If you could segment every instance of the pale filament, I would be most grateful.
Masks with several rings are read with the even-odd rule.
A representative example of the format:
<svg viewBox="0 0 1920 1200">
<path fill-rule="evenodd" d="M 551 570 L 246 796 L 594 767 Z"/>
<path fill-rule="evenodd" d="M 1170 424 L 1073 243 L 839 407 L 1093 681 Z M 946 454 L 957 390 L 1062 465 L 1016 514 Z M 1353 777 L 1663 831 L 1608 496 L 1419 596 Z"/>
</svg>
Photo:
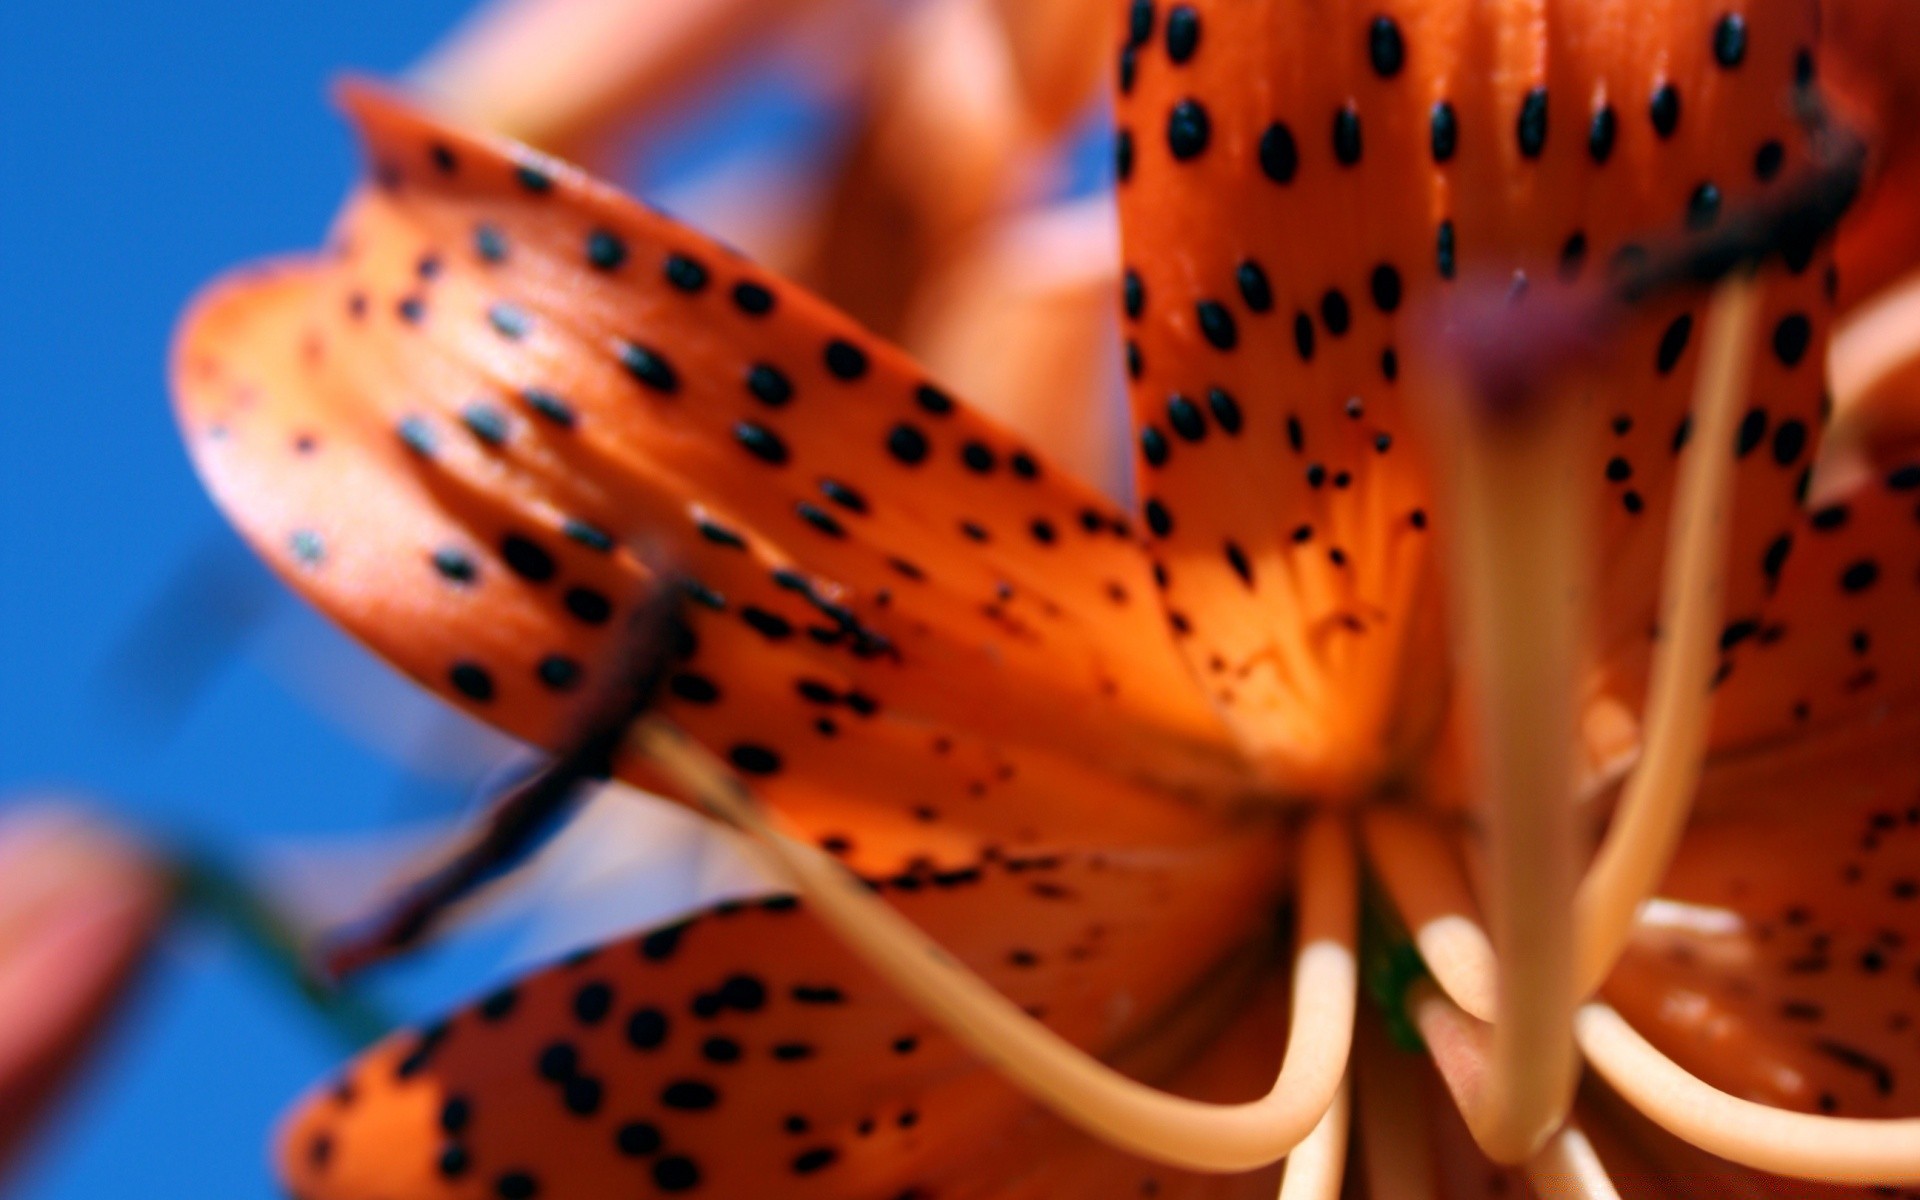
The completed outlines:
<svg viewBox="0 0 1920 1200">
<path fill-rule="evenodd" d="M 1920 1183 L 1920 1119 L 1854 1119 L 1814 1115 L 1775 1108 L 1728 1095 L 1685 1070 L 1644 1039 L 1613 1008 L 1597 1003 L 1584 1005 L 1576 1015 L 1576 1037 L 1589 1063 L 1623 1097 L 1649 1119 L 1681 1139 L 1731 1162 L 1777 1175 L 1836 1184 L 1896 1185 Z"/>
<path fill-rule="evenodd" d="M 1661 642 L 1653 663 L 1645 746 L 1627 782 L 1615 821 L 1575 899 L 1578 995 L 1592 994 L 1617 957 L 1639 908 L 1664 872 L 1687 815 L 1704 756 L 1724 548 L 1732 456 L 1721 452 L 1689 455 L 1679 484 L 1667 559 L 1670 566 Z M 1370 816 L 1366 828 L 1370 851 L 1437 981 L 1457 1004 L 1480 1020 L 1492 1018 L 1499 969 L 1486 934 L 1474 920 L 1470 896 L 1439 833 L 1405 816 L 1383 812 Z M 1755 285 L 1743 279 L 1722 286 L 1712 307 L 1695 401 L 1695 444 L 1704 447 L 1730 446 L 1739 397 L 1744 395 L 1758 295 Z"/>
<path fill-rule="evenodd" d="M 1338 1200 L 1342 1190 L 1349 1137 L 1351 1073 L 1342 1080 L 1331 1104 L 1310 1133 L 1287 1158 L 1277 1200 Z"/>
<path fill-rule="evenodd" d="M 1481 932 L 1443 846 L 1420 846 L 1421 830 L 1390 817 L 1368 823 L 1369 848 L 1381 856 L 1382 875 L 1446 993 L 1473 1016 L 1496 1014 L 1486 1075 L 1456 1094 L 1477 1141 L 1495 1161 L 1523 1162 L 1555 1126 L 1570 1099 L 1574 1071 L 1558 1055 L 1574 999 L 1596 991 L 1624 946 L 1637 913 L 1664 873 L 1687 818 L 1705 755 L 1730 492 L 1732 435 L 1739 399 L 1745 394 L 1758 290 L 1744 275 L 1721 286 L 1712 305 L 1694 408 L 1696 445 L 1709 448 L 1688 456 L 1676 494 L 1660 645 L 1655 656 L 1643 747 L 1605 841 L 1567 911 L 1552 869 L 1571 865 L 1571 755 L 1555 758 L 1540 744 L 1554 738 L 1551 688 L 1572 692 L 1561 603 L 1578 575 L 1550 545 L 1546 518 L 1514 509 L 1566 507 L 1545 499 L 1558 491 L 1540 473 L 1558 463 L 1551 426 L 1530 435 L 1497 426 L 1462 437 L 1455 481 L 1463 512 L 1461 603 L 1467 639 L 1475 657 L 1492 865 L 1492 938 Z"/>
<path fill-rule="evenodd" d="M 1577 995 L 1595 994 L 1627 943 L 1637 914 L 1666 872 L 1689 815 L 1706 754 L 1718 633 L 1721 623 L 1735 428 L 1747 392 L 1760 288 L 1749 275 L 1738 274 L 1717 288 L 1707 321 L 1692 410 L 1692 452 L 1684 456 L 1665 556 L 1666 580 L 1643 725 L 1645 732 L 1639 759 L 1625 783 L 1607 833 L 1576 893 L 1574 904 Z"/>
<path fill-rule="evenodd" d="M 1833 392 L 1836 416 L 1845 418 L 1850 408 L 1900 368 L 1913 361 L 1914 346 L 1912 331 L 1920 325 L 1920 275 L 1911 275 L 1851 314 L 1834 333 L 1829 356 L 1829 381 Z"/>
<path fill-rule="evenodd" d="M 1569 1119 L 1527 1166 L 1528 1179 L 1536 1196 L 1542 1200 L 1620 1200 L 1620 1195 L 1593 1146 L 1576 1122 Z"/>
<path fill-rule="evenodd" d="M 1492 944 L 1479 920 L 1477 907 L 1453 849 L 1441 831 L 1419 815 L 1375 807 L 1362 814 L 1361 825 L 1368 861 L 1381 881 L 1411 935 L 1425 967 L 1443 989 L 1463 1010 L 1483 1021 L 1493 1021 L 1496 1011 L 1496 962 Z"/>
<path fill-rule="evenodd" d="M 1130 1079 L 1066 1041 L 958 963 L 830 856 L 778 829 L 727 767 L 682 732 L 656 718 L 637 725 L 629 743 L 715 816 L 751 835 L 849 949 L 965 1046 L 1040 1103 L 1086 1131 L 1142 1157 L 1186 1169 L 1223 1172 L 1250 1170 L 1279 1161 L 1309 1137 L 1333 1102 L 1345 1072 L 1353 1030 L 1357 979 L 1355 956 L 1357 871 L 1350 831 L 1337 818 L 1322 816 L 1308 823 L 1300 841 L 1300 886 L 1289 1034 L 1283 1065 L 1271 1092 L 1259 1101 L 1225 1106 L 1177 1097 Z"/>
<path fill-rule="evenodd" d="M 1528 1159 L 1559 1124 L 1570 1103 L 1578 1072 L 1571 1032 L 1573 988 L 1572 890 L 1577 864 L 1574 809 L 1577 653 L 1580 637 L 1578 548 L 1586 543 L 1576 472 L 1581 445 L 1579 407 L 1570 397 L 1483 398 L 1464 391 L 1453 398 L 1454 433 L 1448 455 L 1457 526 L 1452 584 L 1477 738 L 1476 785 L 1482 798 L 1490 866 L 1488 914 L 1496 960 L 1498 1006 L 1486 1084 L 1461 1111 L 1476 1142 L 1495 1163 L 1518 1164 Z"/>
<path fill-rule="evenodd" d="M 1586 1060 L 1634 1109 L 1679 1139 L 1726 1160 L 1774 1174 L 1833 1183 L 1896 1184 L 1920 1182 L 1920 1119 L 1850 1119 L 1791 1112 L 1732 1097 L 1687 1072 L 1643 1039 L 1610 1007 L 1593 1002 L 1576 1011 L 1575 1038 Z M 1430 1055 L 1463 1112 L 1483 1102 L 1491 1026 L 1465 1010 L 1437 971 L 1432 981 L 1418 981 L 1407 993 L 1407 1010 L 1427 1044 Z M 1458 919 L 1471 925 L 1473 917 L 1470 907 Z"/>
</svg>

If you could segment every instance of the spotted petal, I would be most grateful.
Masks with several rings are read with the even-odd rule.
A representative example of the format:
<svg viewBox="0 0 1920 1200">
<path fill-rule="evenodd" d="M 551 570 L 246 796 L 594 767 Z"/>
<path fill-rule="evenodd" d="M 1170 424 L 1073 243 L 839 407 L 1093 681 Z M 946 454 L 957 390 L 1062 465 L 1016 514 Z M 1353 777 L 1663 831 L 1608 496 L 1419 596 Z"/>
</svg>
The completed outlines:
<svg viewBox="0 0 1920 1200">
<path fill-rule="evenodd" d="M 1920 699 L 1920 642 L 1913 625 L 1914 604 L 1920 596 L 1920 462 L 1875 469 L 1854 488 L 1809 510 L 1780 544 L 1785 562 L 1780 590 L 1752 619 L 1732 621 L 1721 636 L 1728 655 L 1716 702 L 1716 738 L 1724 753 L 1757 752 L 1761 746 L 1778 745 L 1791 754 L 1795 737 L 1853 722 L 1878 720 L 1888 708 L 1910 706 Z"/>
<path fill-rule="evenodd" d="M 1873 382 L 1855 385 L 1824 449 L 1812 495 L 1795 522 L 1767 551 L 1768 569 L 1777 585 L 1756 612 L 1731 619 L 1720 637 L 1724 658 L 1715 698 L 1715 745 L 1720 754 L 1796 753 L 1794 741 L 1852 723 L 1873 723 L 1920 700 L 1920 641 L 1910 617 L 1920 584 L 1920 441 L 1920 381 L 1913 339 L 1898 302 L 1836 345 L 1835 379 L 1872 378 Z"/>
<path fill-rule="evenodd" d="M 217 286 L 186 321 L 175 362 L 182 424 L 197 462 L 224 508 L 292 584 L 392 661 L 474 713 L 537 743 L 562 741 L 631 602 L 652 582 L 641 555 L 692 577 L 693 640 L 666 707 L 822 836 L 845 833 L 849 805 L 882 804 L 871 834 L 895 846 L 861 865 L 885 873 L 916 854 L 965 859 L 986 839 L 1044 840 L 1072 820 L 1097 820 L 1121 838 L 1178 839 L 1196 826 L 1127 777 L 1213 790 L 1232 784 L 1222 736 L 1158 625 L 1145 558 L 1112 506 L 934 386 L 898 352 L 708 240 L 530 151 L 441 129 L 362 87 L 345 98 L 366 139 L 377 182 L 352 200 L 324 257 L 255 270 Z"/>
<path fill-rule="evenodd" d="M 1703 800 L 1712 813 L 1697 819 L 1634 947 L 1609 983 L 1605 994 L 1647 1037 L 1695 1073 L 1728 1092 L 1783 1107 L 1853 1116 L 1920 1114 L 1920 1060 L 1916 1059 L 1915 981 L 1920 949 L 1920 798 L 1911 767 L 1920 714 L 1908 708 L 1876 725 L 1861 723 L 1713 769 Z"/>
<path fill-rule="evenodd" d="M 1170 621 L 1211 695 L 1245 741 L 1308 786 L 1351 787 L 1420 746 L 1438 721 L 1436 598 L 1426 529 L 1444 532 L 1445 513 L 1432 512 L 1420 419 L 1434 408 L 1438 360 L 1463 289 L 1501 288 L 1518 314 L 1786 185 L 1810 160 L 1794 106 L 1812 87 L 1815 6 L 1803 0 L 1757 0 L 1720 6 L 1565 0 L 1529 5 L 1388 3 L 1138 3 L 1120 60 L 1119 177 L 1127 256 L 1126 303 L 1146 521 L 1156 538 Z M 1638 708 L 1671 496 L 1698 357 L 1698 297 L 1649 301 L 1609 335 L 1612 354 L 1590 386 L 1590 461 L 1574 484 L 1602 501 L 1594 570 L 1603 683 Z M 1771 272 L 1750 404 L 1732 452 L 1740 458 L 1729 610 L 1749 616 L 1769 586 L 1766 550 L 1791 523 L 1819 416 L 1826 307 L 1825 251 L 1803 244 Z"/>
<path fill-rule="evenodd" d="M 965 1180 L 1018 1178 L 1042 1152 L 1068 1144 L 1068 1134 L 1038 1120 L 1017 1095 L 866 970 L 793 900 L 731 906 L 606 947 L 505 989 L 440 1023 L 381 1045 L 299 1109 L 282 1136 L 282 1163 L 294 1192 L 311 1200 L 422 1200 L 474 1196 L 556 1200 L 659 1191 L 718 1196 L 873 1197 L 966 1194 Z M 985 977 L 1069 1039 L 1103 1054 L 1137 1046 L 1199 981 L 1239 950 L 1268 944 L 1278 846 L 1257 838 L 1182 853 L 1094 851 L 1036 859 L 996 858 L 942 877 L 881 887 L 882 893 Z M 1278 1046 L 1254 1070 L 1271 1076 Z"/>
</svg>

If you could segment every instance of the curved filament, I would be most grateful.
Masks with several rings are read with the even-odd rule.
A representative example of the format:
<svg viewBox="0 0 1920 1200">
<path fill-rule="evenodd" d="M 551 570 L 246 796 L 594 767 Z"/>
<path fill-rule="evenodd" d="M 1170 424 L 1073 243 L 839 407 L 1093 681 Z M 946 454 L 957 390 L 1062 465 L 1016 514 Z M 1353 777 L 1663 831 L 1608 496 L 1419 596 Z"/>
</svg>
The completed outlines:
<svg viewBox="0 0 1920 1200">
<path fill-rule="evenodd" d="M 1668 542 L 1660 637 L 1653 661 L 1640 758 L 1626 782 L 1612 824 L 1575 897 L 1576 977 L 1580 997 L 1596 992 L 1627 942 L 1636 915 L 1664 875 L 1690 812 L 1706 752 L 1722 596 L 1734 457 L 1730 451 L 1747 387 L 1760 289 L 1750 276 L 1737 275 L 1717 289 L 1709 318 L 1693 409 L 1694 448 L 1683 465 Z"/>
<path fill-rule="evenodd" d="M 1288 1156 L 1278 1200 L 1337 1200 L 1342 1191 L 1349 1136 L 1351 1075 L 1342 1081 L 1332 1103 L 1308 1137 Z"/>
<path fill-rule="evenodd" d="M 1466 1012 L 1481 1021 L 1492 1022 L 1497 1008 L 1495 955 L 1457 857 L 1441 832 L 1419 817 L 1403 812 L 1375 809 L 1364 814 L 1361 827 L 1369 860 L 1411 935 L 1425 967 L 1444 992 Z"/>
<path fill-rule="evenodd" d="M 1321 817 L 1305 828 L 1300 855 L 1302 877 L 1291 1000 L 1292 1022 L 1282 1068 L 1270 1094 L 1249 1104 L 1220 1105 L 1176 1097 L 1128 1078 L 1060 1037 L 959 964 L 831 857 L 777 828 L 729 769 L 678 730 L 655 718 L 636 727 L 632 744 L 716 817 L 751 835 L 823 919 L 864 962 L 974 1053 L 1039 1102 L 1088 1132 L 1141 1157 L 1192 1170 L 1228 1172 L 1255 1169 L 1283 1158 L 1309 1137 L 1330 1107 L 1345 1073 L 1353 1028 L 1357 975 L 1355 951 L 1357 869 L 1349 831 L 1334 818 Z"/>
<path fill-rule="evenodd" d="M 1576 1037 L 1589 1063 L 1611 1086 L 1646 1117 L 1679 1138 L 1724 1159 L 1771 1174 L 1838 1184 L 1912 1185 L 1920 1182 L 1920 1119 L 1861 1119 L 1830 1117 L 1778 1109 L 1729 1095 L 1686 1071 L 1643 1038 L 1614 1009 L 1602 1004 L 1587 1004 L 1576 1015 Z"/>
</svg>

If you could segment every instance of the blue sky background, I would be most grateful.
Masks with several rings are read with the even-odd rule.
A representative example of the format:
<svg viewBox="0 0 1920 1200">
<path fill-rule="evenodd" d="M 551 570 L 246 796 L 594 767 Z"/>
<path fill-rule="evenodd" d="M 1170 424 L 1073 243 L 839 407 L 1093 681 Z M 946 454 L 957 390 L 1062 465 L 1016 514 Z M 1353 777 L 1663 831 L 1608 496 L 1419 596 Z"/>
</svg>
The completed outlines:
<svg viewBox="0 0 1920 1200">
<path fill-rule="evenodd" d="M 344 67 L 390 73 L 410 62 L 468 7 L 462 0 L 261 4 L 248 0 L 160 4 L 64 0 L 9 6 L 0 28 L 0 143 L 8 177 L 0 195 L 0 339 L 6 393 L 0 416 L 0 804 L 44 790 L 84 793 L 169 836 L 196 836 L 236 849 L 262 838 L 375 829 L 399 814 L 449 807 L 463 792 L 456 779 L 419 780 L 326 711 L 325 694 L 358 696 L 399 725 L 416 724 L 477 764 L 494 752 L 421 706 L 295 604 L 278 599 L 265 633 L 233 656 L 214 655 L 208 683 L 173 720 L 131 712 L 108 694 L 126 676 L 124 648 L 170 585 L 207 596 L 276 596 L 201 493 L 175 435 L 164 385 L 165 354 L 176 313 L 197 286 L 233 263 L 317 242 L 355 168 L 351 144 L 325 100 L 326 81 Z M 333 1036 L 224 939 L 203 929 L 170 940 L 139 1004 L 14 1186 L 30 1200 L 162 1195 L 251 1198 L 275 1195 L 264 1161 L 266 1131 L 290 1097 L 341 1059 Z M 689 135 L 663 155 L 668 175 L 743 137 L 792 141 L 807 119 L 769 101 L 765 90 L 720 118 L 734 139 Z M 472 963 L 442 957 L 383 984 L 399 1007 L 414 1011 L 479 986 Z M 164 677 L 195 665 L 188 650 L 158 657 Z"/>
<path fill-rule="evenodd" d="M 0 108 L 9 185 L 0 190 L 0 348 L 7 391 L 0 418 L 0 788 L 83 790 L 168 831 L 215 830 L 226 838 L 371 826 L 401 790 L 397 769 L 283 686 L 256 654 L 231 661 L 172 731 L 117 715 L 101 694 L 118 646 L 173 575 L 198 554 L 235 564 L 239 582 L 255 580 L 194 480 L 175 437 L 162 376 L 174 314 L 195 286 L 230 263 L 315 241 L 350 175 L 351 146 L 324 102 L 324 81 L 343 64 L 388 71 L 403 65 L 464 7 L 456 0 L 269 5 L 223 0 L 176 5 L 65 1 L 10 6 L 0 34 Z M 264 1163 L 265 1132 L 281 1105 L 339 1056 L 327 1032 L 219 938 L 189 935 L 169 943 L 138 1006 L 31 1160 L 16 1190 L 32 1200 L 77 1200 L 136 1195 L 273 1196 Z"/>
</svg>

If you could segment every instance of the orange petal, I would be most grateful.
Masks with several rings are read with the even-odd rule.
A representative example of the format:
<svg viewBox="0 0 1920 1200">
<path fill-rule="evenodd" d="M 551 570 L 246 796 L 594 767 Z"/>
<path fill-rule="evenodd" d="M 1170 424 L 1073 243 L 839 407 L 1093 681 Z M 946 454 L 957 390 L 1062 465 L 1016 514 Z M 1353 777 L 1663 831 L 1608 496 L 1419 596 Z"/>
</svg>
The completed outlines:
<svg viewBox="0 0 1920 1200">
<path fill-rule="evenodd" d="M 171 889 L 162 870 L 124 837 L 64 807 L 19 808 L 0 818 L 0 1167 L 16 1155 L 33 1124 L 86 1053 L 104 1021 L 116 1010 L 165 917 Z"/>
<path fill-rule="evenodd" d="M 544 158 L 437 127 L 362 89 L 347 98 L 365 132 L 379 183 L 355 197 L 325 258 L 254 271 L 217 287 L 185 321 L 174 372 L 187 440 L 216 497 L 265 557 L 303 593 L 414 677 L 507 731 L 548 745 L 561 741 L 630 601 L 649 578 L 629 545 L 698 579 L 690 658 L 670 682 L 668 712 L 715 748 L 820 834 L 845 834 L 862 801 L 890 812 L 901 857 L 861 865 L 892 872 L 913 852 L 966 856 L 985 838 L 1040 842 L 1077 822 L 1097 822 L 1118 838 L 1182 839 L 1202 826 L 1119 774 L 1223 787 L 1223 738 L 1158 624 L 1145 557 L 1110 504 L 929 383 L 912 363 L 811 299 L 694 234 Z"/>
<path fill-rule="evenodd" d="M 1021 1166 L 1035 1141 L 1012 1123 L 1028 1110 L 1022 1100 L 872 976 L 792 900 L 722 906 L 692 920 L 602 948 L 531 977 L 430 1028 L 386 1042 L 299 1108 L 282 1137 L 282 1163 L 293 1191 L 310 1200 L 423 1200 L 458 1196 L 589 1197 L 655 1190 L 717 1196 L 899 1196 Z M 1135 1040 L 1220 961 L 1268 930 L 1272 848 L 1239 843 L 1185 854 L 1084 852 L 1041 859 L 986 858 L 964 873 L 882 887 L 892 901 L 974 969 L 1073 1041 L 1105 1054 Z M 1270 1077 L 1277 1051 L 1257 1063 Z"/>
<path fill-rule="evenodd" d="M 1064 33 L 1045 26 L 1074 15 L 1086 0 L 1019 5 L 1019 14 L 972 0 L 940 0 L 900 23 L 862 96 L 860 128 L 800 276 L 869 327 L 899 340 L 952 385 L 1085 478 L 1108 484 L 1122 465 L 1122 430 L 1106 394 L 1117 358 L 1110 325 L 1117 279 L 1110 199 L 1103 197 L 1054 212 L 1028 210 L 1047 146 L 1017 93 L 1026 83 L 1022 45 L 1046 58 L 1065 53 L 1094 64 L 1103 56 L 1083 25 L 1073 25 L 1071 46 L 1031 46 Z M 1090 79 L 1074 84 L 1084 100 Z"/>
<path fill-rule="evenodd" d="M 1426 583 L 1429 504 L 1416 417 L 1434 404 L 1435 365 L 1411 324 L 1423 312 L 1443 325 L 1456 314 L 1456 279 L 1496 280 L 1520 306 L 1545 302 L 1646 244 L 1709 225 L 1806 168 L 1806 139 L 1791 115 L 1796 78 L 1811 69 L 1815 5 L 1799 0 L 1712 6 L 1571 0 L 1531 5 L 1451 3 L 1220 3 L 1139 6 L 1122 59 L 1119 152 L 1135 414 L 1145 468 L 1142 489 L 1182 644 L 1221 708 L 1248 742 L 1310 779 L 1362 776 L 1431 735 L 1435 702 L 1420 691 L 1442 640 Z M 1591 465 L 1577 483 L 1602 501 L 1595 610 L 1609 680 L 1638 706 L 1676 461 L 1697 360 L 1699 296 L 1668 296 L 1652 302 L 1610 337 L 1618 352 L 1593 384 Z M 1802 246 L 1773 275 L 1750 415 L 1742 428 L 1732 610 L 1744 613 L 1762 596 L 1761 551 L 1789 520 L 1819 411 L 1825 311 L 1821 252 Z"/>
<path fill-rule="evenodd" d="M 1861 719 L 1875 720 L 1889 706 L 1911 703 L 1920 691 L 1920 642 L 1909 615 L 1920 578 L 1920 371 L 1913 325 L 1920 283 L 1911 280 L 1871 309 L 1859 311 L 1836 340 L 1832 374 L 1841 403 L 1824 446 L 1806 512 L 1766 550 L 1768 571 L 1778 581 L 1775 593 L 1751 619 L 1730 621 L 1722 640 L 1727 656 L 1716 698 L 1716 744 L 1724 754 Z"/>
<path fill-rule="evenodd" d="M 1909 710 L 1712 768 L 1702 800 L 1709 813 L 1690 828 L 1657 904 L 1647 912 L 1635 941 L 1604 994 L 1651 1042 L 1708 1082 L 1733 1094 L 1781 1107 L 1861 1117 L 1920 1115 L 1920 1008 L 1915 1005 L 1915 979 L 1920 976 L 1920 815 L 1911 770 L 1920 714 Z"/>
</svg>

